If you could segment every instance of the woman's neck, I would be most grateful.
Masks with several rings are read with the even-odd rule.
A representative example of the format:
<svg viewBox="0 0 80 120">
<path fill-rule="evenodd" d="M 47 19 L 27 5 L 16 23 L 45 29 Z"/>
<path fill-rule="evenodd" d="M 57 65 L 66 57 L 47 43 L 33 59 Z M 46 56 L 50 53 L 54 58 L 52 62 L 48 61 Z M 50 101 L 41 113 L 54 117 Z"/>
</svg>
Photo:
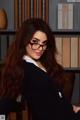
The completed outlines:
<svg viewBox="0 0 80 120">
<path fill-rule="evenodd" d="M 37 61 L 36 62 L 39 68 L 43 69 L 45 71 L 47 70 L 45 68 L 40 61 L 39 60 Z"/>
</svg>

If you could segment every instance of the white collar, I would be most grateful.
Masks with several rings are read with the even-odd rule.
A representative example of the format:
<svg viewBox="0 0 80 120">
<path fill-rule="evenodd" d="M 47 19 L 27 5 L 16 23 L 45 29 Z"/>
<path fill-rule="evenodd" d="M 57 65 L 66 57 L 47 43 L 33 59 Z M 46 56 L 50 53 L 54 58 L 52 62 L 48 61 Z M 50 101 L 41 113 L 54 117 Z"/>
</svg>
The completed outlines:
<svg viewBox="0 0 80 120">
<path fill-rule="evenodd" d="M 40 68 L 36 62 L 36 61 L 29 57 L 30 56 L 24 55 L 23 57 L 23 61 L 24 60 L 27 62 L 32 63 L 36 66 Z M 41 69 L 46 72 L 46 70 L 42 68 Z"/>
</svg>

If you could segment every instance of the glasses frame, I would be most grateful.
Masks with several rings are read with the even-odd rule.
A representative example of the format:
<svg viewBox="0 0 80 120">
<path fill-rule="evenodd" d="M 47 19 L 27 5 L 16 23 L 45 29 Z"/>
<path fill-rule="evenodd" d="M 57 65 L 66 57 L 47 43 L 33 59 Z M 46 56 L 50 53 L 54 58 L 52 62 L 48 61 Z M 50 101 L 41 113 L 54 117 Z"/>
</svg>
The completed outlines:
<svg viewBox="0 0 80 120">
<path fill-rule="evenodd" d="M 38 43 L 29 42 L 30 46 L 31 44 L 31 49 L 34 50 L 36 50 L 40 48 L 41 46 L 42 48 L 42 50 L 46 50 L 47 46 L 47 44 L 42 45 Z M 37 45 L 37 48 L 33 48 L 33 45 Z"/>
</svg>

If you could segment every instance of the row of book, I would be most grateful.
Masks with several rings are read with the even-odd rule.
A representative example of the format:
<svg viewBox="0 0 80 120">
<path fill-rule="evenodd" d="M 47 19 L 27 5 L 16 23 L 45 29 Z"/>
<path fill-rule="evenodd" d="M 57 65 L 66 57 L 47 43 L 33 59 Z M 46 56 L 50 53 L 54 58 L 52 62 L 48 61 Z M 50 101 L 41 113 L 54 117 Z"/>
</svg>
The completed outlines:
<svg viewBox="0 0 80 120">
<path fill-rule="evenodd" d="M 41 18 L 47 22 L 48 22 L 48 14 L 49 4 L 49 0 L 14 0 L 14 28 L 17 29 L 20 25 L 21 27 L 22 22 L 27 19 L 32 17 L 36 17 Z"/>
<path fill-rule="evenodd" d="M 80 67 L 80 36 L 76 36 L 68 37 L 64 36 L 66 37 L 62 36 L 62 37 L 57 36 L 59 37 L 56 36 L 55 38 L 56 42 L 57 52 L 56 58 L 59 64 L 60 63 L 62 65 L 64 66 L 62 67 Z"/>
<path fill-rule="evenodd" d="M 58 29 L 73 29 L 73 4 L 71 3 L 58 3 Z"/>
</svg>

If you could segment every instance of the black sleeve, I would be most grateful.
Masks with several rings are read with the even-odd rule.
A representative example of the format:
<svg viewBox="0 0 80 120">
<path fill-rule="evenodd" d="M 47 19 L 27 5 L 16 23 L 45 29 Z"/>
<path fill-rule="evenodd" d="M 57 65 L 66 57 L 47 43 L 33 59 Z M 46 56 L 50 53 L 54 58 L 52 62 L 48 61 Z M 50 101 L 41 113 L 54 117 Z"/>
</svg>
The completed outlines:
<svg viewBox="0 0 80 120">
<path fill-rule="evenodd" d="M 8 112 L 14 112 L 19 110 L 19 103 L 12 99 L 7 98 L 5 99 L 1 99 L 0 102 L 0 114 L 5 114 L 6 115 L 10 113 Z"/>
</svg>

